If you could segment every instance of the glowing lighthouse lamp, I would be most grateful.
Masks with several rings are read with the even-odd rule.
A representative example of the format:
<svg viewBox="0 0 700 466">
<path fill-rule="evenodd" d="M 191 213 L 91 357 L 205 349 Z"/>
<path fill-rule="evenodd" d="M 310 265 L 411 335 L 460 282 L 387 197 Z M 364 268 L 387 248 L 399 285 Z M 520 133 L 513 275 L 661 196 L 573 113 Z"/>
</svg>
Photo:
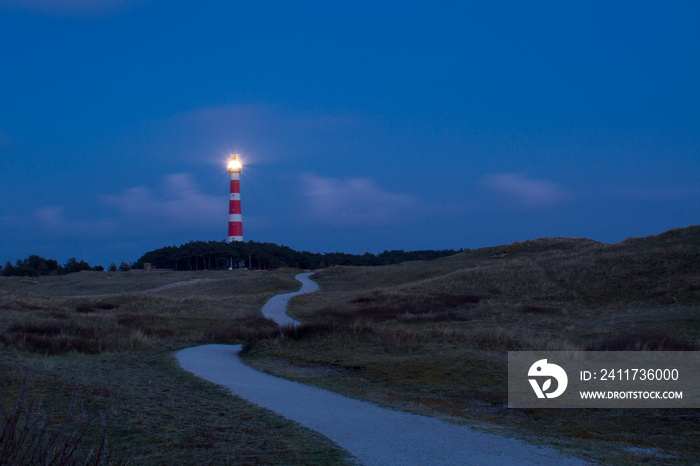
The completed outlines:
<svg viewBox="0 0 700 466">
<path fill-rule="evenodd" d="M 240 191 L 240 176 L 242 165 L 238 158 L 238 154 L 233 154 L 228 164 L 228 169 L 230 177 L 230 189 L 229 212 L 228 233 L 227 242 L 238 241 L 243 241 L 241 204 Z"/>
</svg>

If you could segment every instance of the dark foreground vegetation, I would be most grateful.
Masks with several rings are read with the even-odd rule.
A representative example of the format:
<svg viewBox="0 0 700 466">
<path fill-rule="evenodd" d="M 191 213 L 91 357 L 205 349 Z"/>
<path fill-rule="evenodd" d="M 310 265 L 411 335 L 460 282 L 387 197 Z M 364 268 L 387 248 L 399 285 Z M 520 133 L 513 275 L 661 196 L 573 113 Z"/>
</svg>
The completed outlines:
<svg viewBox="0 0 700 466">
<path fill-rule="evenodd" d="M 40 399 L 33 398 L 29 392 L 28 376 L 19 393 L 7 407 L 0 405 L 0 465 L 26 465 L 35 464 L 58 465 L 98 465 L 114 463 L 125 463 L 126 459 L 110 455 L 108 448 L 108 420 L 103 416 L 97 420 L 89 418 L 81 407 L 79 395 L 75 393 L 71 404 L 59 419 L 50 419 Z M 101 437 L 94 434 L 102 431 Z"/>
<path fill-rule="evenodd" d="M 266 371 L 384 405 L 548 444 L 592 461 L 617 464 L 686 464 L 699 462 L 699 410 L 561 410 L 507 409 L 507 350 L 605 349 L 610 350 L 700 350 L 700 227 L 691 227 L 610 245 L 584 239 L 543 239 L 462 252 L 430 261 L 416 261 L 378 267 L 326 267 L 313 275 L 321 290 L 293 299 L 290 312 L 305 325 L 282 329 L 260 315 L 260 307 L 274 294 L 298 289 L 297 269 L 216 271 L 210 270 L 150 273 L 140 270 L 0 278 L 0 376 L 4 414 L 14 413 L 17 399 L 42 399 L 43 415 L 55 420 L 66 419 L 78 391 L 86 419 L 94 420 L 75 452 L 80 463 L 106 441 L 109 461 L 142 464 L 343 464 L 348 458 L 325 439 L 255 407 L 179 370 L 171 355 L 178 349 L 202 343 L 244 343 L 247 363 Z M 32 373 L 23 393 L 26 372 Z"/>
<path fill-rule="evenodd" d="M 132 266 L 137 269 L 143 268 L 145 263 L 150 263 L 154 268 L 180 270 L 222 270 L 228 268 L 227 264 L 232 258 L 236 263 L 240 261 L 245 267 L 253 269 L 273 269 L 281 267 L 291 267 L 303 269 L 315 269 L 338 265 L 361 266 L 373 266 L 393 264 L 414 260 L 430 260 L 455 254 L 460 251 L 450 250 L 407 251 L 399 250 L 385 251 L 379 254 L 366 253 L 361 255 L 342 253 L 313 253 L 305 251 L 297 251 L 287 246 L 266 242 L 238 242 L 192 241 L 179 246 L 164 247 L 146 253 Z"/>
</svg>

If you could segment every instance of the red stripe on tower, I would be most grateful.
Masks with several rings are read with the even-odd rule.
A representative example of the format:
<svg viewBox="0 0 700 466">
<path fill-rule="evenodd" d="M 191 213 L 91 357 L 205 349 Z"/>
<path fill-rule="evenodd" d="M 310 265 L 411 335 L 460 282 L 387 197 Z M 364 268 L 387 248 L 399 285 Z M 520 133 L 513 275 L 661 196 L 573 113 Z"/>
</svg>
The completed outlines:
<svg viewBox="0 0 700 466">
<path fill-rule="evenodd" d="M 228 242 L 237 241 L 243 241 L 240 190 L 240 182 L 241 164 L 236 153 L 229 161 L 228 167 L 230 178 L 229 220 L 228 227 Z"/>
<path fill-rule="evenodd" d="M 241 214 L 241 201 L 239 200 L 230 200 L 229 203 L 229 214 Z"/>
</svg>

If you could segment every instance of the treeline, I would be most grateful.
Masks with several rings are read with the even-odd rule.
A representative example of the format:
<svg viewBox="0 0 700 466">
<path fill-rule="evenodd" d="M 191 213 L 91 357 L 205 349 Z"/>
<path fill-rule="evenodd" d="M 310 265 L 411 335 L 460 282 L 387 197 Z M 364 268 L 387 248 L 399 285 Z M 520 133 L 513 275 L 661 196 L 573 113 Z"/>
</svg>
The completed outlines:
<svg viewBox="0 0 700 466">
<path fill-rule="evenodd" d="M 286 266 L 304 269 L 315 269 L 328 267 L 334 265 L 372 266 L 393 264 L 413 260 L 429 260 L 451 255 L 462 251 L 448 250 L 433 250 L 413 251 L 393 250 L 375 254 L 367 253 L 359 255 L 336 252 L 332 253 L 313 253 L 305 251 L 297 251 L 287 246 L 264 242 L 238 242 L 192 241 L 183 245 L 163 247 L 146 253 L 135 263 L 122 262 L 119 267 L 113 262 L 109 265 L 108 271 L 127 271 L 131 269 L 142 269 L 147 262 L 157 269 L 190 270 L 219 270 L 231 267 L 244 267 L 256 269 L 273 269 Z M 13 276 L 29 276 L 60 275 L 84 271 L 105 271 L 102 265 L 92 266 L 84 260 L 78 261 L 75 257 L 71 258 L 64 264 L 59 264 L 56 259 L 47 259 L 37 255 L 31 255 L 23 260 L 19 258 L 14 264 L 8 260 L 4 267 L 0 264 L 0 275 L 8 277 Z"/>
<path fill-rule="evenodd" d="M 90 271 L 105 271 L 104 267 L 100 265 L 92 266 L 84 260 L 78 261 L 75 257 L 71 258 L 64 264 L 59 264 L 57 260 L 53 259 L 46 259 L 37 255 L 31 255 L 23 260 L 19 259 L 14 264 L 9 261 L 4 266 L 0 265 L 0 275 L 8 277 L 11 276 L 29 276 L 60 275 L 78 272 L 85 270 Z M 123 270 L 129 270 L 130 265 L 123 261 L 119 269 L 113 261 L 109 268 L 110 271 Z"/>
<path fill-rule="evenodd" d="M 237 267 L 242 266 L 257 269 L 272 269 L 286 266 L 304 269 L 315 269 L 338 265 L 371 266 L 394 264 L 412 260 L 429 260 L 451 255 L 461 251 L 449 250 L 406 251 L 400 250 L 385 251 L 379 254 L 366 253 L 361 255 L 342 253 L 313 253 L 305 251 L 296 251 L 289 247 L 272 243 L 251 241 L 241 242 L 192 241 L 183 245 L 163 247 L 146 253 L 133 264 L 133 268 L 143 268 L 145 263 L 150 263 L 153 268 L 180 270 L 225 269 L 231 266 Z"/>
</svg>

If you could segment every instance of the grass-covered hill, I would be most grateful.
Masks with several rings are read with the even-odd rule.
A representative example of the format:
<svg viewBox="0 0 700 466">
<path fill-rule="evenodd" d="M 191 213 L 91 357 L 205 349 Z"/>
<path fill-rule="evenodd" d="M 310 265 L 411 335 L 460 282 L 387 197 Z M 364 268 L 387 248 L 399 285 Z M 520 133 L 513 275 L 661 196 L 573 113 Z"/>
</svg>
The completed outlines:
<svg viewBox="0 0 700 466">
<path fill-rule="evenodd" d="M 598 462 L 688 464 L 700 458 L 700 448 L 693 435 L 677 435 L 700 430 L 698 410 L 510 410 L 505 407 L 507 396 L 506 355 L 508 350 L 587 349 L 700 350 L 700 227 L 690 227 L 607 245 L 586 239 L 552 238 L 459 252 L 432 260 L 413 260 L 387 265 L 333 265 L 330 260 L 312 276 L 321 285 L 318 292 L 293 299 L 290 312 L 305 324 L 295 330 L 282 330 L 259 314 L 263 303 L 273 295 L 297 289 L 296 269 L 213 271 L 217 256 L 178 257 L 178 271 L 84 271 L 63 275 L 0 277 L 0 379 L 7 416 L 17 399 L 43 400 L 38 415 L 48 415 L 54 422 L 48 430 L 66 442 L 73 426 L 78 430 L 93 419 L 80 455 L 102 444 L 101 412 L 108 427 L 109 458 L 142 464 L 225 463 L 343 464 L 346 455 L 323 438 L 237 399 L 179 370 L 172 357 L 175 350 L 203 343 L 246 343 L 248 363 L 263 370 L 381 404 L 551 444 Z M 86 416 L 74 417 L 77 398 Z M 21 392 L 25 374 L 29 374 L 28 391 Z M 207 244 L 190 243 L 191 251 Z M 145 255 L 142 262 L 159 263 Z M 188 248 L 167 250 L 179 254 Z"/>
<path fill-rule="evenodd" d="M 569 238 L 540 239 L 469 251 L 428 262 L 410 262 L 382 267 L 334 267 L 318 271 L 314 276 L 322 291 L 292 300 L 292 316 L 307 324 L 286 333 L 272 330 L 249 335 L 248 363 L 266 371 L 392 407 L 468 423 L 530 439 L 545 438 L 588 459 L 605 463 L 687 464 L 700 458 L 700 445 L 692 438 L 677 433 L 700 431 L 700 416 L 696 410 L 515 410 L 507 408 L 507 352 L 519 350 L 700 350 L 700 227 L 690 227 L 612 244 Z"/>
<path fill-rule="evenodd" d="M 660 235 L 629 239 L 616 244 L 605 244 L 585 239 L 557 238 L 518 242 L 509 245 L 468 251 L 435 263 L 445 264 L 443 271 L 456 275 L 441 275 L 438 270 L 435 277 L 443 288 L 470 286 L 474 292 L 487 296 L 502 296 L 520 300 L 541 301 L 576 302 L 582 304 L 609 304 L 613 302 L 640 301 L 664 304 L 700 302 L 700 227 L 689 227 L 669 231 Z"/>
</svg>

